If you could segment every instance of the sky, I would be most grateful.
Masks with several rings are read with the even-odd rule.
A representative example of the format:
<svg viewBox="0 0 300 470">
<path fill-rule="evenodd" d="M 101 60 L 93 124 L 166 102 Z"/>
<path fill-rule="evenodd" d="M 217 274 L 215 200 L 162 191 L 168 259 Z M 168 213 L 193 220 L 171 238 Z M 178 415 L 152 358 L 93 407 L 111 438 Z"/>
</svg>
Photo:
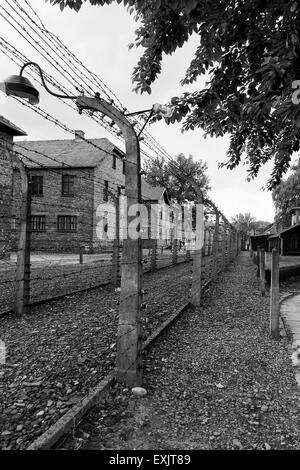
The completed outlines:
<svg viewBox="0 0 300 470">
<path fill-rule="evenodd" d="M 196 90 L 205 85 L 205 76 L 196 83 L 183 88 L 180 83 L 199 43 L 197 36 L 192 36 L 190 41 L 172 55 L 164 57 L 161 74 L 153 86 L 151 94 L 138 94 L 133 91 L 132 73 L 142 53 L 142 49 L 136 48 L 128 49 L 128 45 L 134 41 L 134 33 L 138 25 L 123 5 L 96 6 L 84 5 L 79 13 L 66 9 L 61 12 L 58 6 L 52 6 L 44 0 L 31 0 L 30 4 L 38 14 L 47 28 L 58 36 L 76 56 L 112 90 L 130 112 L 151 108 L 154 103 L 167 103 L 172 96 L 178 96 L 184 91 Z M 218 163 L 226 161 L 226 153 L 229 143 L 229 137 L 217 138 L 204 138 L 202 129 L 181 133 L 180 124 L 167 125 L 163 120 L 148 127 L 149 131 L 171 156 L 181 153 L 193 156 L 196 161 L 200 159 L 207 163 L 211 189 L 210 194 L 211 198 L 229 220 L 234 214 L 249 212 L 258 220 L 274 221 L 274 209 L 270 191 L 260 189 L 268 182 L 273 163 L 266 164 L 261 170 L 258 177 L 250 182 L 246 182 L 247 170 L 243 165 L 234 170 L 218 169 Z M 13 99 L 0 99 L 0 113 L 28 133 L 27 140 L 58 139 L 68 139 L 72 136 L 39 116 Z M 42 86 L 38 86 L 41 95 L 40 106 L 73 129 L 80 129 L 84 131 L 87 138 L 112 137 L 101 127 L 88 118 L 81 116 L 44 91 Z M 25 39 L 28 35 L 23 30 L 24 38 L 0 15 L 0 35 L 30 59 L 39 63 L 46 72 L 58 77 L 56 70 L 47 63 Z M 19 67 L 0 52 L 0 80 L 10 75 L 19 73 Z M 9 1 L 3 0 L 0 6 L 0 12 L 6 19 L 13 20 L 3 9 L 14 14 L 8 5 Z M 28 9 L 24 0 L 19 0 L 20 4 Z M 121 143 L 116 142 L 122 148 Z"/>
</svg>

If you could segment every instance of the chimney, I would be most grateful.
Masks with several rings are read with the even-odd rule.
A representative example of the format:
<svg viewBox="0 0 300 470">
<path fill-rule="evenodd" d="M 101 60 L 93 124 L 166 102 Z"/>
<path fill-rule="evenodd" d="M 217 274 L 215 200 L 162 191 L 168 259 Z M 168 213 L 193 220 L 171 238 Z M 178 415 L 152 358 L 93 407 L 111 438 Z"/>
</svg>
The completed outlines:
<svg viewBox="0 0 300 470">
<path fill-rule="evenodd" d="M 85 137 L 85 132 L 81 130 L 75 130 L 75 141 L 82 141 Z"/>
</svg>

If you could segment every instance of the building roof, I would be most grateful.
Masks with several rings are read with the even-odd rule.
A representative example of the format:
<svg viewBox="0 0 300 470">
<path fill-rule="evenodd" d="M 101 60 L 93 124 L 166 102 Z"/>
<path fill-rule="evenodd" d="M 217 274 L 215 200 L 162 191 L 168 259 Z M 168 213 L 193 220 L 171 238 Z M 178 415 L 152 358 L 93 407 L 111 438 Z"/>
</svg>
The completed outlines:
<svg viewBox="0 0 300 470">
<path fill-rule="evenodd" d="M 61 168 L 66 166 L 76 168 L 90 167 L 94 168 L 101 164 L 103 158 L 107 156 L 107 153 L 112 153 L 114 149 L 119 153 L 123 153 L 106 138 L 97 139 L 75 140 L 76 139 L 58 140 L 28 141 L 18 142 L 14 149 L 25 155 L 24 161 L 28 167 L 35 168 L 45 167 L 48 168 Z M 92 146 L 89 142 L 93 144 Z"/>
<path fill-rule="evenodd" d="M 289 227 L 282 230 L 278 233 L 273 234 L 268 238 L 277 238 L 281 236 L 283 234 L 293 230 L 293 229 L 298 228 L 300 227 L 300 223 L 294 225 Z"/>
<path fill-rule="evenodd" d="M 168 204 L 170 203 L 167 193 L 166 188 L 161 186 L 151 187 L 153 186 L 149 185 L 142 177 L 141 186 L 141 188 L 142 196 L 144 200 L 154 201 L 158 201 L 162 199 Z"/>
<path fill-rule="evenodd" d="M 281 236 L 284 233 L 286 233 L 296 228 L 299 228 L 300 227 L 300 223 L 296 224 L 292 226 L 281 231 L 280 234 Z"/>
<path fill-rule="evenodd" d="M 272 222 L 274 223 L 269 224 L 263 231 L 255 235 L 251 235 L 251 238 L 259 237 L 268 236 L 275 234 L 277 232 L 276 227 L 276 222 Z"/>
<path fill-rule="evenodd" d="M 276 233 L 271 235 L 270 234 L 269 239 L 274 238 L 278 238 L 280 235 L 280 233 Z"/>
<path fill-rule="evenodd" d="M 26 165 L 31 168 L 61 168 L 65 167 L 80 168 L 94 168 L 101 164 L 104 158 L 109 154 L 116 153 L 119 157 L 126 156 L 122 151 L 106 138 L 94 139 L 78 139 L 31 141 L 22 141 L 15 144 L 15 150 L 25 155 L 23 160 Z M 159 186 L 153 187 L 142 178 L 141 184 L 142 196 L 144 200 L 153 201 L 158 201 L 162 199 L 168 204 L 170 203 L 167 193 L 166 188 Z"/>
<path fill-rule="evenodd" d="M 262 234 L 252 235 L 251 234 L 250 238 L 258 238 L 267 237 L 270 235 L 267 233 L 260 233 Z"/>
<path fill-rule="evenodd" d="M 2 130 L 7 134 L 13 136 L 26 136 L 27 134 L 21 129 L 2 116 L 0 114 L 0 130 Z"/>
<path fill-rule="evenodd" d="M 256 235 L 252 235 L 250 238 L 266 237 L 270 238 L 274 238 L 279 237 L 279 233 L 277 232 L 276 223 L 277 222 L 273 222 L 273 223 L 267 226 L 264 231 Z"/>
<path fill-rule="evenodd" d="M 276 222 L 274 222 L 270 224 L 266 227 L 265 228 L 263 232 L 263 234 L 275 234 L 277 232 L 276 227 Z"/>
</svg>

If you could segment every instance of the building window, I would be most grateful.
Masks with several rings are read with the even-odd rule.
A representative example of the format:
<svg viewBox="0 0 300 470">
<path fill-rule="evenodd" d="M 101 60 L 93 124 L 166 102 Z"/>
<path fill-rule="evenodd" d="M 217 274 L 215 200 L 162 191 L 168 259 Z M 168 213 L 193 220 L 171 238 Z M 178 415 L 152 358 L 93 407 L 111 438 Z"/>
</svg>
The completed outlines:
<svg viewBox="0 0 300 470">
<path fill-rule="evenodd" d="M 123 161 L 123 174 L 125 174 L 125 169 L 126 163 L 127 162 Z"/>
<path fill-rule="evenodd" d="M 43 176 L 39 176 L 35 175 L 33 176 L 31 176 L 31 194 L 34 196 L 43 196 Z"/>
<path fill-rule="evenodd" d="M 119 185 L 117 188 L 117 194 L 119 198 L 121 195 L 121 188 Z"/>
<path fill-rule="evenodd" d="M 292 238 L 290 241 L 290 246 L 292 249 L 296 249 L 297 247 L 297 240 L 296 238 Z"/>
<path fill-rule="evenodd" d="M 117 158 L 114 154 L 113 156 L 113 169 L 116 169 L 116 160 Z"/>
<path fill-rule="evenodd" d="M 108 200 L 108 181 L 105 180 L 104 182 L 103 195 L 103 199 L 106 203 Z"/>
<path fill-rule="evenodd" d="M 77 230 L 77 216 L 71 216 L 68 215 L 64 216 L 58 216 L 58 225 L 57 223 L 58 231 L 61 232 L 76 232 Z"/>
<path fill-rule="evenodd" d="M 75 177 L 72 175 L 63 175 L 62 178 L 62 196 L 70 196 L 70 197 L 74 196 L 74 191 Z"/>
<path fill-rule="evenodd" d="M 44 215 L 32 215 L 31 218 L 31 231 L 34 232 L 45 232 L 46 230 L 46 216 Z"/>
</svg>

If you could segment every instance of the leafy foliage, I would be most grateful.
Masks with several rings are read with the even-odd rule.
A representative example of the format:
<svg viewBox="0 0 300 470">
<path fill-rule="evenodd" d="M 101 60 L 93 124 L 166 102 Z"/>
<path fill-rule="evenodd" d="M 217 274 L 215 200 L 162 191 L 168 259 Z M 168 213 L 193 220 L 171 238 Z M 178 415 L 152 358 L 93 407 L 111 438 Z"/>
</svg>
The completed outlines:
<svg viewBox="0 0 300 470">
<path fill-rule="evenodd" d="M 246 249 L 246 247 L 249 241 L 249 237 L 252 235 L 257 235 L 263 232 L 267 227 L 271 225 L 271 223 L 266 221 L 258 221 L 249 213 L 240 213 L 232 217 L 231 220 L 234 227 L 240 232 L 241 238 L 241 243 L 242 249 Z"/>
<path fill-rule="evenodd" d="M 273 191 L 272 196 L 276 209 L 277 216 L 276 217 L 278 221 L 283 226 L 290 226 L 291 218 L 289 214 L 289 210 L 293 207 L 300 206 L 300 158 L 299 161 L 291 168 L 293 172 L 286 180 L 281 182 Z"/>
<path fill-rule="evenodd" d="M 264 232 L 271 224 L 270 222 L 266 221 L 258 220 L 260 221 L 254 221 L 254 228 L 255 234 L 258 234 Z"/>
<path fill-rule="evenodd" d="M 254 229 L 254 225 L 255 219 L 250 213 L 241 213 L 237 214 L 231 218 L 232 223 L 239 232 L 246 235 L 250 235 L 251 230 Z"/>
<path fill-rule="evenodd" d="M 199 45 L 182 81 L 182 85 L 193 83 L 203 74 L 210 74 L 205 88 L 191 93 L 186 92 L 170 101 L 177 108 L 169 122 L 181 121 L 184 117 L 183 130 L 201 128 L 210 136 L 222 136 L 227 133 L 231 136 L 228 160 L 221 165 L 233 170 L 244 158 L 248 165 L 249 179 L 254 178 L 263 164 L 274 157 L 274 165 L 268 185 L 270 190 L 280 183 L 282 176 L 289 168 L 291 155 L 299 150 L 300 136 L 300 107 L 292 103 L 292 82 L 299 79 L 300 53 L 300 4 L 296 1 L 290 0 L 87 0 L 93 5 L 109 4 L 115 1 L 128 7 L 130 13 L 136 13 L 141 25 L 137 30 L 135 45 L 144 48 L 143 54 L 133 72 L 133 80 L 137 91 L 150 93 L 152 84 L 160 74 L 163 54 L 171 54 L 186 43 L 193 32 L 199 36 Z M 78 11 L 84 0 L 49 0 L 54 4 L 59 4 L 62 9 L 67 6 Z"/>
<path fill-rule="evenodd" d="M 189 201 L 195 201 L 195 193 L 189 182 L 186 178 L 186 176 L 191 178 L 198 183 L 200 188 L 205 196 L 210 188 L 209 185 L 209 179 L 205 173 L 207 170 L 207 166 L 205 162 L 199 161 L 194 161 L 193 156 L 185 157 L 185 155 L 181 153 L 174 158 L 174 162 L 158 157 L 152 160 L 147 160 L 145 163 L 145 168 L 146 174 L 145 178 L 147 182 L 153 186 L 162 186 L 166 187 L 169 197 L 173 203 L 183 203 Z M 180 175 L 186 175 L 183 177 Z"/>
</svg>

